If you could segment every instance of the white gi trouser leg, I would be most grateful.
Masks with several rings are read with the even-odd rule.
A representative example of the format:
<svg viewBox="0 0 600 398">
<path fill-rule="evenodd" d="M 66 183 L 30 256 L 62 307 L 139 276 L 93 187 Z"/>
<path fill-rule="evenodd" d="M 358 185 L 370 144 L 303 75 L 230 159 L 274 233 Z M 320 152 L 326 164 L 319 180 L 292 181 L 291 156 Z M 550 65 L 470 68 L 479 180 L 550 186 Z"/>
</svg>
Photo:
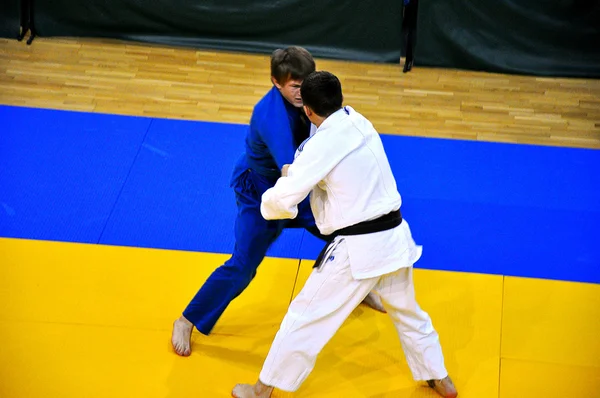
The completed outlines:
<svg viewBox="0 0 600 398">
<path fill-rule="evenodd" d="M 427 314 L 419 309 L 415 301 L 414 288 L 412 282 L 412 270 L 407 268 L 380 277 L 358 280 L 352 277 L 346 245 L 342 237 L 335 240 L 336 247 L 320 268 L 313 271 L 298 296 L 293 300 L 274 340 L 259 377 L 264 384 L 286 391 L 296 391 L 308 376 L 314 367 L 316 357 L 352 312 L 374 288 L 381 294 L 387 309 L 395 323 L 407 357 L 407 361 L 416 380 L 440 379 L 447 376 L 438 337 Z"/>
<path fill-rule="evenodd" d="M 407 267 L 381 277 L 375 289 L 381 296 L 388 314 L 390 315 L 397 330 L 406 359 L 414 379 L 419 381 L 444 379 L 448 374 L 444 364 L 444 359 L 438 335 L 433 327 L 431 319 L 428 314 L 421 309 L 416 301 L 413 280 L 413 267 Z"/>
</svg>

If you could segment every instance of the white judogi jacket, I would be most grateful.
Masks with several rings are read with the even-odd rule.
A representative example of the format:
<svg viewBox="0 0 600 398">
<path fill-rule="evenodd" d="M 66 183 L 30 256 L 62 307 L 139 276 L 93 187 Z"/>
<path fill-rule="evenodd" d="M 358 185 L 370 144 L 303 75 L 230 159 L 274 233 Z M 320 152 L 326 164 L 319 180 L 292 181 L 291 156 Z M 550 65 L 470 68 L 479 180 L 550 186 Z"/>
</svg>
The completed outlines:
<svg viewBox="0 0 600 398">
<path fill-rule="evenodd" d="M 294 162 L 289 168 L 287 177 L 281 177 L 274 186 L 262 195 L 261 212 L 266 220 L 295 218 L 298 212 L 297 205 L 310 193 L 310 202 L 317 226 L 323 235 L 327 235 L 345 227 L 380 217 L 400 208 L 401 198 L 379 135 L 370 122 L 351 107 L 346 106 L 328 117 L 314 133 L 298 148 Z M 421 256 L 421 247 L 416 245 L 412 238 L 408 225 L 404 219 L 401 225 L 391 230 L 363 235 L 345 236 L 353 277 L 359 279 L 380 276 L 412 265 Z"/>
</svg>

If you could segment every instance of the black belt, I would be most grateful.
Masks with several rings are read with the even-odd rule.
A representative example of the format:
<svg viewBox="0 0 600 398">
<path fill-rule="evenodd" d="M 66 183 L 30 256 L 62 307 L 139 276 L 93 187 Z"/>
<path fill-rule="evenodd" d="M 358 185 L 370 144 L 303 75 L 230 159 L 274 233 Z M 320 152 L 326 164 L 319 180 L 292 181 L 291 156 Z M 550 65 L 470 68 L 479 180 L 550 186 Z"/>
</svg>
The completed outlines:
<svg viewBox="0 0 600 398">
<path fill-rule="evenodd" d="M 396 210 L 374 220 L 366 221 L 337 230 L 331 234 L 326 236 L 326 243 L 316 260 L 313 268 L 317 268 L 320 266 L 324 259 L 325 254 L 333 241 L 338 236 L 343 235 L 347 236 L 352 235 L 360 235 L 374 233 L 392 229 L 400 225 L 402 221 L 402 216 L 400 210 Z"/>
</svg>

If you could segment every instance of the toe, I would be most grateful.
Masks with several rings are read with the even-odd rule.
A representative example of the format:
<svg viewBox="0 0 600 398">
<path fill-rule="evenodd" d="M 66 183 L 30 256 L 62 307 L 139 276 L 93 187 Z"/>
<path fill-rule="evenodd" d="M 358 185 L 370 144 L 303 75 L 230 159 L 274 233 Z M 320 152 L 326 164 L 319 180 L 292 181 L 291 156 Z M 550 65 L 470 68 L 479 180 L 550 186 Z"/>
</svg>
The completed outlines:
<svg viewBox="0 0 600 398">
<path fill-rule="evenodd" d="M 242 388 L 240 384 L 238 384 L 233 388 L 232 393 L 232 397 L 237 398 L 242 398 L 240 390 Z"/>
<path fill-rule="evenodd" d="M 175 352 L 179 355 L 183 355 L 185 352 L 184 348 L 179 344 L 176 344 L 174 348 L 175 348 Z"/>
</svg>

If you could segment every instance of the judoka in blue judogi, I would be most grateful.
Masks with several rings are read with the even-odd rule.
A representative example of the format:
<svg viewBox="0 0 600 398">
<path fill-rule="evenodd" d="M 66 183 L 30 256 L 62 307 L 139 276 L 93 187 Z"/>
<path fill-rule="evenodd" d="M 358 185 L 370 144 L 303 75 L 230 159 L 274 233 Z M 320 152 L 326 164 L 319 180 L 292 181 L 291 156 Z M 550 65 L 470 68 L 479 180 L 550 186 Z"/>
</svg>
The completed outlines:
<svg viewBox="0 0 600 398">
<path fill-rule="evenodd" d="M 235 192 L 237 211 L 234 229 L 235 245 L 232 256 L 212 273 L 185 309 L 182 316 L 174 324 L 172 340 L 175 351 L 180 355 L 188 356 L 191 352 L 189 339 L 194 326 L 203 334 L 208 335 L 232 300 L 242 293 L 256 275 L 258 267 L 264 258 L 269 248 L 285 228 L 302 228 L 323 239 L 318 230 L 307 198 L 299 206 L 299 214 L 294 220 L 265 220 L 260 212 L 261 196 L 266 190 L 274 186 L 284 166 L 292 163 L 297 149 L 310 135 L 311 123 L 303 112 L 300 88 L 303 79 L 315 70 L 315 63 L 309 52 L 300 47 L 291 47 L 284 50 L 276 50 L 271 57 L 271 71 L 273 87 L 254 107 L 245 143 L 245 152 L 239 159 L 234 168 L 231 180 L 231 186 Z M 377 297 L 369 296 L 366 303 L 379 310 L 383 308 Z"/>
</svg>

